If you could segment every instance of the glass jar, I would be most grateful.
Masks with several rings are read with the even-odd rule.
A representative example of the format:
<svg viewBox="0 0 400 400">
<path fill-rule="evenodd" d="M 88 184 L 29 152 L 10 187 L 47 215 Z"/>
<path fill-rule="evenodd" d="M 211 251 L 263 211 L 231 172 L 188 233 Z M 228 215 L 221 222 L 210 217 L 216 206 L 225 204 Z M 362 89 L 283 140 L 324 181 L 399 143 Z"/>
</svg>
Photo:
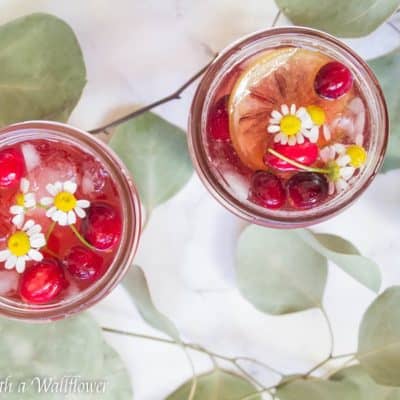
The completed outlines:
<svg viewBox="0 0 400 400">
<path fill-rule="evenodd" d="M 131 265 L 138 245 L 141 231 L 141 209 L 137 190 L 126 168 L 112 150 L 104 143 L 85 132 L 67 125 L 59 123 L 42 121 L 29 121 L 8 126 L 0 130 L 0 150 L 11 145 L 39 139 L 77 147 L 101 164 L 113 183 L 120 201 L 120 211 L 122 223 L 122 229 L 119 243 L 113 251 L 113 258 L 108 268 L 100 278 L 81 290 L 48 304 L 32 304 L 10 297 L 0 296 L 0 315 L 7 317 L 29 321 L 48 321 L 64 318 L 85 310 L 102 299 L 120 282 Z"/>
<path fill-rule="evenodd" d="M 388 118 L 386 106 L 382 91 L 376 78 L 366 63 L 346 45 L 332 36 L 316 30 L 300 27 L 284 27 L 271 29 L 259 32 L 240 40 L 221 52 L 208 69 L 201 80 L 194 97 L 189 118 L 188 139 L 191 156 L 197 172 L 205 186 L 218 201 L 231 212 L 252 223 L 274 228 L 298 228 L 318 223 L 339 213 L 355 201 L 367 188 L 377 173 L 382 164 L 388 140 Z M 348 190 L 334 196 L 321 204 L 309 209 L 292 210 L 282 209 L 267 209 L 250 202 L 247 197 L 248 191 L 244 184 L 236 184 L 216 166 L 207 144 L 207 121 L 209 112 L 215 98 L 229 75 L 233 75 L 239 66 L 256 55 L 265 51 L 284 47 L 294 47 L 319 52 L 346 65 L 353 75 L 354 82 L 360 90 L 365 104 L 366 128 L 370 132 L 368 146 L 368 160 Z M 227 158 L 236 156 L 231 154 Z"/>
</svg>

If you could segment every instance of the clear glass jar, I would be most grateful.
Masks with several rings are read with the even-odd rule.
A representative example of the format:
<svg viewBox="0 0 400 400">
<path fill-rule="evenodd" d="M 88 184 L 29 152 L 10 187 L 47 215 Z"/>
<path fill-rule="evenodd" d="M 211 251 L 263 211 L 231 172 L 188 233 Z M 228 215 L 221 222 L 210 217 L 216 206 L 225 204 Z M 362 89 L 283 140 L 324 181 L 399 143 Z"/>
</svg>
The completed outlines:
<svg viewBox="0 0 400 400">
<path fill-rule="evenodd" d="M 356 200 L 369 185 L 378 171 L 382 164 L 388 140 L 388 118 L 386 106 L 382 91 L 376 78 L 366 63 L 346 45 L 332 36 L 316 30 L 299 27 L 284 27 L 271 29 L 256 33 L 238 41 L 220 53 L 202 78 L 195 94 L 190 113 L 188 132 L 188 139 L 192 160 L 203 183 L 213 196 L 225 207 L 239 217 L 252 223 L 275 228 L 295 228 L 308 226 L 330 218 L 343 210 Z M 320 52 L 346 65 L 353 74 L 354 81 L 359 87 L 366 104 L 367 125 L 369 123 L 370 135 L 367 162 L 350 189 L 313 208 L 301 210 L 273 210 L 260 207 L 247 200 L 238 191 L 214 165 L 207 147 L 207 136 L 206 131 L 207 117 L 216 92 L 220 88 L 222 80 L 236 67 L 254 55 L 267 50 L 281 47 L 297 47 Z"/>
<path fill-rule="evenodd" d="M 131 265 L 138 245 L 141 231 L 141 211 L 139 197 L 133 181 L 125 167 L 114 152 L 104 143 L 85 132 L 67 125 L 59 123 L 42 121 L 29 121 L 8 126 L 0 130 L 0 150 L 4 147 L 29 140 L 40 139 L 50 140 L 63 144 L 77 146 L 100 162 L 108 172 L 117 189 L 121 207 L 122 231 L 120 240 L 110 265 L 102 277 L 86 288 L 64 299 L 48 304 L 30 304 L 5 297 L 0 297 L 0 315 L 7 317 L 29 321 L 46 321 L 55 320 L 67 317 L 85 310 L 102 299 L 120 282 Z"/>
</svg>

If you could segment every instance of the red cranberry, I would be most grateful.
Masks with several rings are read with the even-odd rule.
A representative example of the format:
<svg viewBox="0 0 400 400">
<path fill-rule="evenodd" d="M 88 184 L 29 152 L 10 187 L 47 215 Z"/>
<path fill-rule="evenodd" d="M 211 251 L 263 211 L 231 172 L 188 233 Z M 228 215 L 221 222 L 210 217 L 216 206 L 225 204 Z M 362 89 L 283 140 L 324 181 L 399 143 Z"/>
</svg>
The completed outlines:
<svg viewBox="0 0 400 400">
<path fill-rule="evenodd" d="M 351 89 L 353 82 L 353 77 L 351 71 L 344 65 L 339 62 L 335 61 L 324 65 L 319 71 L 316 77 L 315 82 L 315 89 L 318 94 L 322 97 L 330 99 L 336 99 L 340 97 L 346 93 Z"/>
<path fill-rule="evenodd" d="M 274 143 L 273 150 L 292 160 L 293 160 L 303 165 L 309 166 L 313 164 L 318 158 L 319 150 L 318 145 L 307 140 L 301 144 L 297 144 L 293 146 L 280 144 L 281 143 Z M 280 171 L 297 171 L 298 168 L 279 158 L 268 152 L 264 155 L 264 163 L 269 166 Z"/>
<path fill-rule="evenodd" d="M 22 153 L 19 149 L 14 148 L 10 148 L 4 150 L 0 152 L 0 187 L 5 188 L 15 188 L 19 186 L 21 178 L 23 177 L 25 170 L 25 162 Z"/>
<path fill-rule="evenodd" d="M 81 246 L 77 246 L 72 248 L 66 257 L 64 261 L 67 268 L 71 275 L 78 279 L 83 280 L 95 280 L 102 276 L 103 272 L 103 261 L 101 257 L 89 249 Z"/>
<path fill-rule="evenodd" d="M 271 209 L 277 209 L 283 206 L 286 200 L 286 192 L 280 179 L 276 176 L 268 172 L 262 171 L 257 171 L 252 177 L 250 185 L 249 200 L 258 205 Z"/>
<path fill-rule="evenodd" d="M 287 185 L 288 192 L 290 201 L 295 208 L 308 209 L 318 205 L 325 200 L 328 194 L 328 183 L 325 177 L 321 174 L 310 172 L 302 172 L 294 175 L 288 180 Z"/>
<path fill-rule="evenodd" d="M 209 114 L 207 127 L 208 133 L 211 138 L 215 140 L 230 140 L 229 123 L 228 106 L 229 96 L 227 95 L 220 98 L 211 108 Z"/>
<path fill-rule="evenodd" d="M 85 239 L 96 248 L 102 250 L 109 250 L 119 241 L 122 230 L 122 223 L 118 212 L 113 208 L 107 204 L 103 203 L 93 203 L 90 208 L 87 216 L 83 225 L 83 231 Z"/>
<path fill-rule="evenodd" d="M 25 270 L 20 279 L 20 283 L 19 292 L 22 299 L 28 303 L 41 304 L 48 303 L 54 300 L 68 284 L 65 278 L 63 270 L 57 261 L 52 259 L 44 259 L 43 261 L 35 263 L 35 264 Z"/>
</svg>

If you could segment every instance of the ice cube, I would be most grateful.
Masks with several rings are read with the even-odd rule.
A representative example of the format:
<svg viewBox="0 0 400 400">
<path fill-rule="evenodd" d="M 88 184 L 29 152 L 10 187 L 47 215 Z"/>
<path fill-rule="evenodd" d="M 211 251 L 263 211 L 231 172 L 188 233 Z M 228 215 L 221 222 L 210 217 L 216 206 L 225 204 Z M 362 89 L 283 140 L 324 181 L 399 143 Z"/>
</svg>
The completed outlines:
<svg viewBox="0 0 400 400">
<path fill-rule="evenodd" d="M 92 160 L 87 162 L 83 165 L 82 190 L 84 195 L 90 195 L 91 193 L 95 193 L 99 192 L 103 190 L 109 175 L 99 162 L 95 161 L 96 160 Z"/>
<path fill-rule="evenodd" d="M 27 170 L 29 172 L 31 171 L 40 165 L 41 160 L 40 155 L 36 149 L 32 144 L 26 143 L 21 146 L 21 149 L 24 157 Z"/>
<path fill-rule="evenodd" d="M 0 296 L 7 296 L 17 291 L 19 279 L 19 275 L 16 271 L 12 270 L 8 271 L 4 270 L 0 270 Z"/>
<path fill-rule="evenodd" d="M 232 191 L 239 200 L 243 201 L 247 200 L 249 188 L 249 184 L 245 177 L 242 176 L 236 173 L 234 173 L 228 172 L 224 174 L 224 178 L 227 183 L 228 184 Z"/>
</svg>

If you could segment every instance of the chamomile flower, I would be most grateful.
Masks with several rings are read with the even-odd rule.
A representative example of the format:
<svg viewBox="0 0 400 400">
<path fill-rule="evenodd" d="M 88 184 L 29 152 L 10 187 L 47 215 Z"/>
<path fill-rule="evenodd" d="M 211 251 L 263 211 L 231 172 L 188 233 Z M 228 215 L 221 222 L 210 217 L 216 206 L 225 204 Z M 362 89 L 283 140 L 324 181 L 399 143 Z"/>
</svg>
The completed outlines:
<svg viewBox="0 0 400 400">
<path fill-rule="evenodd" d="M 49 184 L 45 187 L 52 197 L 45 197 L 40 200 L 41 204 L 46 207 L 51 207 L 46 211 L 46 216 L 50 218 L 55 222 L 62 226 L 72 225 L 76 223 L 77 217 L 82 218 L 86 217 L 86 211 L 84 210 L 90 206 L 90 202 L 87 200 L 77 199 L 75 195 L 77 188 L 77 183 L 70 181 L 64 182 L 56 182 L 53 184 Z"/>
<path fill-rule="evenodd" d="M 305 107 L 301 107 L 297 109 L 294 103 L 290 107 L 284 103 L 281 107 L 281 112 L 276 110 L 272 111 L 267 130 L 270 133 L 275 135 L 274 140 L 275 142 L 283 144 L 294 145 L 297 143 L 302 144 L 307 137 L 311 142 L 317 142 L 319 130 L 312 129 L 314 125 L 310 116 Z"/>
<path fill-rule="evenodd" d="M 345 190 L 350 186 L 348 182 L 353 176 L 356 169 L 352 164 L 351 156 L 347 154 L 346 147 L 341 144 L 335 144 L 333 145 L 324 147 L 320 152 L 321 160 L 327 164 L 327 168 L 331 171 L 328 175 L 329 185 L 329 194 L 333 194 L 335 190 L 339 193 Z"/>
<path fill-rule="evenodd" d="M 5 262 L 5 269 L 11 269 L 15 268 L 18 273 L 24 272 L 26 266 L 26 262 L 33 260 L 36 261 L 42 261 L 43 256 L 39 249 L 46 245 L 46 240 L 44 235 L 41 231 L 41 226 L 37 224 L 32 220 L 28 220 L 25 224 L 22 229 L 16 231 L 8 238 L 7 245 L 7 249 L 0 251 L 0 262 Z"/>
<path fill-rule="evenodd" d="M 313 127 L 311 128 L 312 136 L 318 139 L 319 133 L 320 128 L 322 127 L 322 132 L 325 140 L 329 141 L 331 138 L 331 131 L 329 127 L 326 123 L 326 116 L 325 111 L 320 107 L 315 105 L 311 105 L 306 108 L 309 115 L 313 123 Z"/>
<path fill-rule="evenodd" d="M 25 215 L 28 210 L 36 207 L 36 201 L 35 194 L 29 192 L 30 186 L 30 182 L 26 178 L 22 178 L 20 185 L 20 191 L 16 197 L 16 204 L 10 207 L 10 213 L 15 216 L 12 218 L 12 222 L 17 228 L 21 228 L 23 224 L 25 219 Z"/>
</svg>

